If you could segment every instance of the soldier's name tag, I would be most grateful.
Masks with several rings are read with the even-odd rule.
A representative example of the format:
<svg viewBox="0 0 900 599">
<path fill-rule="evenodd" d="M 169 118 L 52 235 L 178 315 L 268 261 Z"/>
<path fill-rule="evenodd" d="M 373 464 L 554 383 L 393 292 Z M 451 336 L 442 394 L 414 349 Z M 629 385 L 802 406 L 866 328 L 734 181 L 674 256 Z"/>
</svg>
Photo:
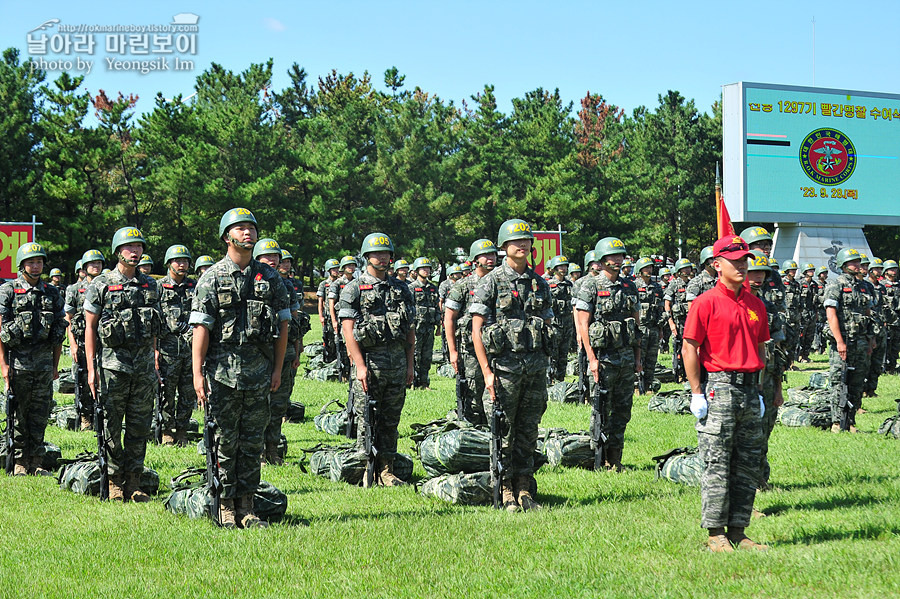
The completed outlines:
<svg viewBox="0 0 900 599">
<path fill-rule="evenodd" d="M 842 287 L 842 291 L 847 293 L 851 293 L 852 292 L 852 288 L 848 287 L 844 287 L 843 289 Z"/>
<path fill-rule="evenodd" d="M 167 289 L 173 289 L 174 287 L 175 286 L 171 283 L 163 283 L 162 286 L 163 287 Z"/>
<path fill-rule="evenodd" d="M 115 285 L 109 285 L 107 288 L 108 291 L 121 291 L 123 290 L 123 286 L 122 284 L 119 284 Z"/>
<path fill-rule="evenodd" d="M 423 290 L 423 288 L 419 287 L 415 288 L 414 287 L 414 291 L 418 292 L 422 292 Z"/>
<path fill-rule="evenodd" d="M 14 291 L 15 294 L 24 294 L 28 291 L 26 289 L 22 288 L 15 288 Z"/>
<path fill-rule="evenodd" d="M 555 288 L 559 285 L 556 283 L 551 283 L 549 286 L 552 288 Z"/>
<path fill-rule="evenodd" d="M 600 297 L 608 297 L 612 294 L 610 292 L 605 290 L 602 290 L 597 292 L 597 296 Z"/>
<path fill-rule="evenodd" d="M 638 290 L 640 292 L 646 292 L 647 289 L 644 287 L 639 287 Z"/>
<path fill-rule="evenodd" d="M 360 290 L 370 290 L 374 288 L 372 284 L 362 284 L 358 286 Z"/>
</svg>

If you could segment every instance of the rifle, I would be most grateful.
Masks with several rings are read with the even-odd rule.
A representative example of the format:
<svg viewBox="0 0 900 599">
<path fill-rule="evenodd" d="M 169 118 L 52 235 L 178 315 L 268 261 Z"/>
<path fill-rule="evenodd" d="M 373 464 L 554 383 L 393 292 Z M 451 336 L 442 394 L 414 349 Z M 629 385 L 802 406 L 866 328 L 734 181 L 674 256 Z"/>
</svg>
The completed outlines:
<svg viewBox="0 0 900 599">
<path fill-rule="evenodd" d="M 846 361 L 843 361 L 842 367 L 841 380 L 838 405 L 840 410 L 840 431 L 848 431 L 851 424 L 851 415 L 855 407 L 849 400 L 848 395 L 848 388 L 847 379 L 849 370 L 856 370 L 847 365 Z"/>
<path fill-rule="evenodd" d="M 642 369 L 642 370 L 637 376 L 638 390 L 640 395 L 644 395 L 647 391 L 646 376 L 645 377 L 646 371 Z"/>
<path fill-rule="evenodd" d="M 606 460 L 606 448 L 608 440 L 607 430 L 608 424 L 608 407 L 606 399 L 608 395 L 608 387 L 601 363 L 598 381 L 595 385 L 592 397 L 592 406 L 590 432 L 591 438 L 591 449 L 595 451 L 594 460 L 594 469 L 598 470 L 602 468 Z"/>
<path fill-rule="evenodd" d="M 4 440 L 7 452 L 6 456 L 5 469 L 7 474 L 11 475 L 14 471 L 15 460 L 14 455 L 14 427 L 15 413 L 17 406 L 17 402 L 14 395 L 12 381 L 13 365 L 9 364 L 9 375 L 8 387 L 6 393 L 6 428 Z"/>
<path fill-rule="evenodd" d="M 468 395 L 469 389 L 464 367 L 464 362 L 460 356 L 457 360 L 456 393 L 457 405 L 456 410 L 458 419 L 469 420 L 466 417 L 466 408 L 468 403 Z"/>
<path fill-rule="evenodd" d="M 98 450 L 97 452 L 101 478 L 100 479 L 100 500 L 103 501 L 109 500 L 109 490 L 108 451 L 108 441 L 106 437 L 104 425 L 105 415 L 100 393 L 96 392 L 93 397 L 94 403 L 94 426 L 96 433 Z M 99 383 L 99 388 L 102 388 L 102 381 L 98 380 L 101 376 L 99 363 L 95 360 L 95 386 Z"/>
<path fill-rule="evenodd" d="M 80 363 L 77 357 L 78 352 L 76 350 L 76 357 L 73 363 L 75 385 L 74 392 L 74 404 L 76 412 L 76 430 L 79 430 L 79 422 L 82 411 L 82 399 L 81 376 L 81 370 Z"/>
<path fill-rule="evenodd" d="M 355 411 L 355 403 L 354 382 L 351 377 L 348 388 L 348 398 L 345 409 L 347 416 L 347 422 L 346 437 L 349 439 L 355 439 L 357 436 L 357 427 Z"/>
<path fill-rule="evenodd" d="M 675 382 L 682 382 L 686 380 L 686 375 L 681 354 L 683 345 L 683 340 L 682 333 L 679 331 L 675 336 L 673 341 L 674 345 L 673 360 L 673 371 Z"/>
<path fill-rule="evenodd" d="M 506 421 L 505 413 L 499 401 L 494 401 L 493 406 L 490 427 L 490 469 L 493 498 L 493 504 L 495 508 L 500 509 L 502 505 L 501 489 L 502 481 L 506 468 L 503 462 L 501 453 L 502 447 L 502 430 Z"/>
<path fill-rule="evenodd" d="M 165 382 L 164 378 L 160 377 L 158 387 L 153 419 L 153 436 L 156 443 L 162 444 L 163 426 L 163 420 L 161 407 L 164 400 L 165 386 Z"/>
<path fill-rule="evenodd" d="M 583 346 L 579 348 L 578 359 L 579 374 L 578 387 L 578 394 L 581 402 L 585 404 L 589 403 L 590 392 L 589 381 L 589 367 L 588 360 L 585 348 Z"/>
<path fill-rule="evenodd" d="M 204 403 L 204 428 L 203 439 L 205 447 L 206 457 L 207 491 L 210 497 L 209 513 L 214 523 L 221 527 L 220 510 L 220 501 L 223 484 L 219 476 L 218 459 L 219 440 L 216 438 L 217 424 L 210 414 L 211 388 Z"/>
<path fill-rule="evenodd" d="M 889 326 L 885 325 L 884 352 L 882 363 L 882 372 L 887 373 L 890 363 L 889 354 L 889 350 L 891 343 L 891 335 Z"/>
<path fill-rule="evenodd" d="M 364 413 L 364 448 L 367 460 L 364 482 L 364 487 L 369 488 L 380 482 L 380 473 L 376 472 L 376 461 L 378 456 L 378 452 L 376 431 L 377 417 L 376 402 L 369 391 L 363 390 L 363 396 L 362 400 L 365 402 Z M 367 386 L 371 381 L 371 376 L 368 371 L 369 367 L 369 361 L 367 356 L 365 359 L 367 371 Z"/>
<path fill-rule="evenodd" d="M 336 329 L 334 334 L 335 338 L 336 365 L 339 372 L 339 376 L 343 381 L 344 375 L 344 365 L 342 361 L 342 354 L 341 350 L 343 346 L 343 341 L 340 332 Z"/>
</svg>

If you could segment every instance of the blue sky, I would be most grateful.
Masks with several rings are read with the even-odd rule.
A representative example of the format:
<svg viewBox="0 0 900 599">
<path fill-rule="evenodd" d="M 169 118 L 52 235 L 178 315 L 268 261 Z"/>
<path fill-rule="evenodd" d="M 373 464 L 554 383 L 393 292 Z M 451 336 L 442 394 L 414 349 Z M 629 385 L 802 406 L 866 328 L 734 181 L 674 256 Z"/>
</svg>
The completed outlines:
<svg viewBox="0 0 900 599">
<path fill-rule="evenodd" d="M 190 0 L 122 3 L 4 2 L 0 22 L 0 47 L 18 46 L 27 58 L 26 33 L 51 18 L 67 25 L 142 25 L 170 23 L 176 13 L 198 14 L 197 50 L 194 71 L 140 74 L 109 70 L 106 66 L 103 34 L 94 35 L 100 48 L 82 58 L 95 61 L 84 87 L 95 94 L 102 87 L 110 96 L 120 91 L 139 95 L 138 112 L 151 110 L 156 91 L 168 97 L 191 94 L 195 77 L 213 61 L 238 72 L 251 63 L 275 58 L 275 90 L 287 86 L 286 71 L 294 61 L 306 69 L 312 81 L 336 68 L 340 73 L 369 71 L 380 87 L 385 69 L 395 65 L 406 77 L 406 88 L 420 87 L 456 104 L 481 90 L 486 83 L 494 84 L 501 111 L 510 112 L 510 100 L 538 87 L 559 88 L 564 99 L 576 103 L 589 90 L 630 111 L 640 105 L 655 107 L 658 94 L 677 89 L 704 111 L 720 96 L 720 85 L 739 80 L 900 93 L 899 40 L 897 2 L 789 2 L 688 2 L 542 2 L 406 1 L 230 2 L 205 3 Z M 815 17 L 815 70 L 813 58 L 813 21 Z"/>
</svg>

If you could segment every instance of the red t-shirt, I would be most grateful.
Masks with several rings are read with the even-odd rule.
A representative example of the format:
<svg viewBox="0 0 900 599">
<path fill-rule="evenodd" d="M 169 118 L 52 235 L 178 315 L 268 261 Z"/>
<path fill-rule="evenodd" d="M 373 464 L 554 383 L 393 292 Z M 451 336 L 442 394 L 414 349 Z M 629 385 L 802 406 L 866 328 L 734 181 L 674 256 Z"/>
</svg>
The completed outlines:
<svg viewBox="0 0 900 599">
<path fill-rule="evenodd" d="M 700 362 L 708 372 L 732 371 L 743 372 L 753 372 L 761 370 L 764 365 L 759 356 L 758 344 L 770 340 L 770 334 L 766 309 L 762 301 L 744 288 L 740 288 L 737 296 L 720 281 L 710 292 L 703 294 L 693 301 L 688 314 L 683 337 L 698 342 Z"/>
</svg>

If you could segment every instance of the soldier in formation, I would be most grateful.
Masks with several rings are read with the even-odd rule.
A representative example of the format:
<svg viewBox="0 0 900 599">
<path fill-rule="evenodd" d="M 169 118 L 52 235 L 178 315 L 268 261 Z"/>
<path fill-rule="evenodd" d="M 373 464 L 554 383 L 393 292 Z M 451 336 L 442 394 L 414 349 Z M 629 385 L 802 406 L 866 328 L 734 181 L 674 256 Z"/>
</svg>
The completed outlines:
<svg viewBox="0 0 900 599">
<path fill-rule="evenodd" d="M 707 246 L 701 250 L 699 259 L 701 268 L 700 272 L 687 283 L 685 294 L 685 299 L 687 303 L 688 309 L 693 301 L 703 293 L 715 287 L 717 276 L 715 269 L 712 264 L 713 260 L 712 251 L 712 246 Z"/>
<path fill-rule="evenodd" d="M 812 350 L 813 340 L 816 334 L 817 314 L 817 301 L 819 290 L 819 285 L 815 278 L 815 265 L 805 262 L 802 266 L 802 274 L 803 278 L 799 283 L 800 287 L 799 298 L 801 320 L 800 337 L 798 352 L 798 362 L 805 363 L 810 363 L 809 355 Z"/>
<path fill-rule="evenodd" d="M 394 272 L 393 275 L 400 281 L 404 283 L 409 283 L 410 264 L 405 259 L 398 259 L 393 263 L 392 268 Z"/>
<path fill-rule="evenodd" d="M 870 258 L 865 254 L 861 253 L 860 276 L 871 302 L 871 328 L 874 345 L 870 357 L 863 397 L 876 397 L 878 381 L 883 370 L 884 362 L 886 338 L 886 331 L 884 315 L 884 297 L 886 289 L 879 280 L 883 267 L 883 262 L 877 257 Z M 861 404 L 856 409 L 861 413 L 865 413 Z"/>
<path fill-rule="evenodd" d="M 569 350 L 572 346 L 575 334 L 575 327 L 572 303 L 573 297 L 572 293 L 573 283 L 567 278 L 569 266 L 569 262 L 565 256 L 560 255 L 553 258 L 548 262 L 548 268 L 552 276 L 548 282 L 553 300 L 553 310 L 554 314 L 553 325 L 556 330 L 556 344 L 552 351 L 550 362 L 550 371 L 555 382 L 565 380 Z"/>
<path fill-rule="evenodd" d="M 192 330 L 188 323 L 196 282 L 188 276 L 191 265 L 191 255 L 186 246 L 178 244 L 169 247 L 163 257 L 167 275 L 158 281 L 158 292 L 163 322 L 157 343 L 159 375 L 162 387 L 160 413 L 161 442 L 165 445 L 178 444 L 184 446 L 187 442 L 187 430 L 191 415 L 196 403 L 196 395 L 193 389 L 193 373 L 191 359 L 191 344 Z"/>
<path fill-rule="evenodd" d="M 439 303 L 441 338 L 442 364 L 449 364 L 449 350 L 446 338 L 446 330 L 443 325 L 446 309 L 445 302 L 448 294 L 453 285 L 463 277 L 461 266 L 458 264 L 453 264 L 446 267 L 447 277 L 438 287 L 438 299 Z"/>
<path fill-rule="evenodd" d="M 49 284 L 57 288 L 57 289 L 61 289 L 62 285 L 62 281 L 63 275 L 62 271 L 58 268 L 54 268 L 50 271 L 49 278 Z"/>
<path fill-rule="evenodd" d="M 86 325 L 84 308 L 85 294 L 89 285 L 101 272 L 104 266 L 104 255 L 98 250 L 92 249 L 85 252 L 79 262 L 85 275 L 83 279 L 67 287 L 65 294 L 65 310 L 68 323 L 69 349 L 72 359 L 76 385 L 80 385 L 80 427 L 82 431 L 91 429 L 93 425 L 94 401 L 87 384 L 87 376 L 88 370 L 85 351 L 85 337 Z"/>
<path fill-rule="evenodd" d="M 419 257 L 413 263 L 411 269 L 414 274 L 414 279 L 408 283 L 415 302 L 415 319 L 414 323 L 415 337 L 415 374 L 412 388 L 430 390 L 430 379 L 429 372 L 432 362 L 435 333 L 435 328 L 440 322 L 440 314 L 438 290 L 436 285 L 430 281 L 432 266 L 431 261 L 424 257 Z"/>
<path fill-rule="evenodd" d="M 280 389 L 291 316 L 289 298 L 285 286 L 276 270 L 254 259 L 252 254 L 258 238 L 257 221 L 249 210 L 235 207 L 224 214 L 219 223 L 219 236 L 227 248 L 225 257 L 211 267 L 198 281 L 189 322 L 194 328 L 192 345 L 194 390 L 202 407 L 209 400 L 209 410 L 217 425 L 218 461 L 222 483 L 219 520 L 223 527 L 259 528 L 268 525 L 254 514 L 253 497 L 260 483 L 260 460 L 264 447 L 265 431 L 269 421 L 269 394 Z"/>
<path fill-rule="evenodd" d="M 148 255 L 144 254 L 141 258 L 138 268 L 139 272 L 149 277 L 152 273 L 154 265 L 152 258 Z"/>
<path fill-rule="evenodd" d="M 116 267 L 95 278 L 86 291 L 84 306 L 86 326 L 85 348 L 89 387 L 96 400 L 102 402 L 104 430 L 108 445 L 109 499 L 117 501 L 149 502 L 150 498 L 140 487 L 140 478 L 143 471 L 147 442 L 150 437 L 154 403 L 159 379 L 156 360 L 157 338 L 161 331 L 162 321 L 159 305 L 159 294 L 156 282 L 138 270 L 138 265 L 146 249 L 146 242 L 139 229 L 132 227 L 125 227 L 116 231 L 112 238 L 111 255 Z"/>
<path fill-rule="evenodd" d="M 341 329 L 352 364 L 351 372 L 354 398 L 362 398 L 368 396 L 374 401 L 375 419 L 372 439 L 377 453 L 374 482 L 383 486 L 398 486 L 406 484 L 394 474 L 393 467 L 397 451 L 398 427 L 406 395 L 406 388 L 413 383 L 414 374 L 415 316 L 416 308 L 409 287 L 394 277 L 388 277 L 387 272 L 394 255 L 394 246 L 389 237 L 382 233 L 370 233 L 363 241 L 360 254 L 365 262 L 363 271 L 359 278 L 348 283 L 341 292 L 338 314 L 341 322 Z M 367 401 L 357 400 L 354 404 L 357 427 L 356 450 L 362 454 L 365 450 Z M 369 484 L 366 476 L 363 484 Z"/>
<path fill-rule="evenodd" d="M 48 255 L 41 244 L 33 242 L 21 245 L 16 252 L 15 262 L 18 272 L 15 280 L 6 282 L 0 286 L 0 369 L 7 390 L 14 397 L 12 431 L 12 474 L 19 476 L 26 474 L 48 476 L 52 474 L 42 466 L 44 435 L 50 413 L 54 379 L 58 378 L 58 366 L 67 325 L 63 300 L 57 287 L 41 281 L 41 275 Z"/>
<path fill-rule="evenodd" d="M 484 405 L 486 416 L 491 419 L 496 405 L 502 408 L 506 422 L 501 447 L 503 468 L 501 484 L 503 508 L 509 511 L 531 510 L 540 508 L 531 491 L 536 487 L 533 475 L 538 426 L 547 404 L 547 371 L 554 330 L 552 326 L 552 299 L 548 284 L 529 267 L 527 260 L 531 253 L 534 237 L 529 224 L 519 219 L 510 219 L 501 224 L 497 244 L 506 254 L 501 264 L 483 277 L 476 286 L 473 301 L 468 308 L 472 318 L 473 345 L 485 383 Z"/>
<path fill-rule="evenodd" d="M 582 274 L 582 267 L 576 263 L 571 263 L 569 270 L 569 277 L 573 284 L 579 279 L 581 278 Z"/>
<path fill-rule="evenodd" d="M 215 261 L 211 256 L 207 255 L 203 255 L 198 257 L 195 264 L 195 273 L 198 278 L 204 274 L 215 262 Z"/>
<path fill-rule="evenodd" d="M 898 354 L 900 354 L 900 282 L 897 277 L 900 273 L 900 268 L 895 260 L 886 260 L 883 264 L 883 276 L 882 283 L 885 288 L 885 318 L 888 336 L 886 345 L 885 372 L 892 374 L 896 374 Z"/>
<path fill-rule="evenodd" d="M 659 347 L 661 329 L 666 325 L 662 287 L 652 279 L 653 261 L 645 257 L 639 259 L 635 265 L 636 277 L 635 281 L 640 305 L 640 352 L 642 363 L 641 371 L 646 381 L 652 381 L 656 369 Z M 645 393 L 653 393 L 649 385 L 645 385 Z"/>
<path fill-rule="evenodd" d="M 798 264 L 793 260 L 784 260 L 781 266 L 783 272 L 782 281 L 785 292 L 785 312 L 786 322 L 784 347 L 791 363 L 796 361 L 798 357 L 802 333 L 802 314 L 803 310 L 802 299 L 802 286 L 796 279 Z"/>
<path fill-rule="evenodd" d="M 322 334 L 324 350 L 324 359 L 326 363 L 334 361 L 337 357 L 337 347 L 335 341 L 336 331 L 330 313 L 330 306 L 328 299 L 331 286 L 339 279 L 340 262 L 335 259 L 328 259 L 324 264 L 323 271 L 328 274 L 320 283 L 316 293 L 317 299 L 317 310 L 322 328 Z"/>
<path fill-rule="evenodd" d="M 335 338 L 336 352 L 340 365 L 340 376 L 342 381 L 349 381 L 350 371 L 350 364 L 348 360 L 347 349 L 340 332 L 341 331 L 337 312 L 337 305 L 342 291 L 353 279 L 358 265 L 354 257 L 347 255 L 340 260 L 339 267 L 341 274 L 329 287 L 327 299 L 329 313 L 332 321 L 332 326 L 336 333 Z"/>
<path fill-rule="evenodd" d="M 673 342 L 673 365 L 681 359 L 677 357 L 681 350 L 683 329 L 688 314 L 687 285 L 690 280 L 691 262 L 685 258 L 677 260 L 674 266 L 674 275 L 664 293 L 664 307 L 671 338 Z M 684 375 L 682 368 L 674 368 L 675 372 L 676 382 L 680 381 Z"/>
</svg>

